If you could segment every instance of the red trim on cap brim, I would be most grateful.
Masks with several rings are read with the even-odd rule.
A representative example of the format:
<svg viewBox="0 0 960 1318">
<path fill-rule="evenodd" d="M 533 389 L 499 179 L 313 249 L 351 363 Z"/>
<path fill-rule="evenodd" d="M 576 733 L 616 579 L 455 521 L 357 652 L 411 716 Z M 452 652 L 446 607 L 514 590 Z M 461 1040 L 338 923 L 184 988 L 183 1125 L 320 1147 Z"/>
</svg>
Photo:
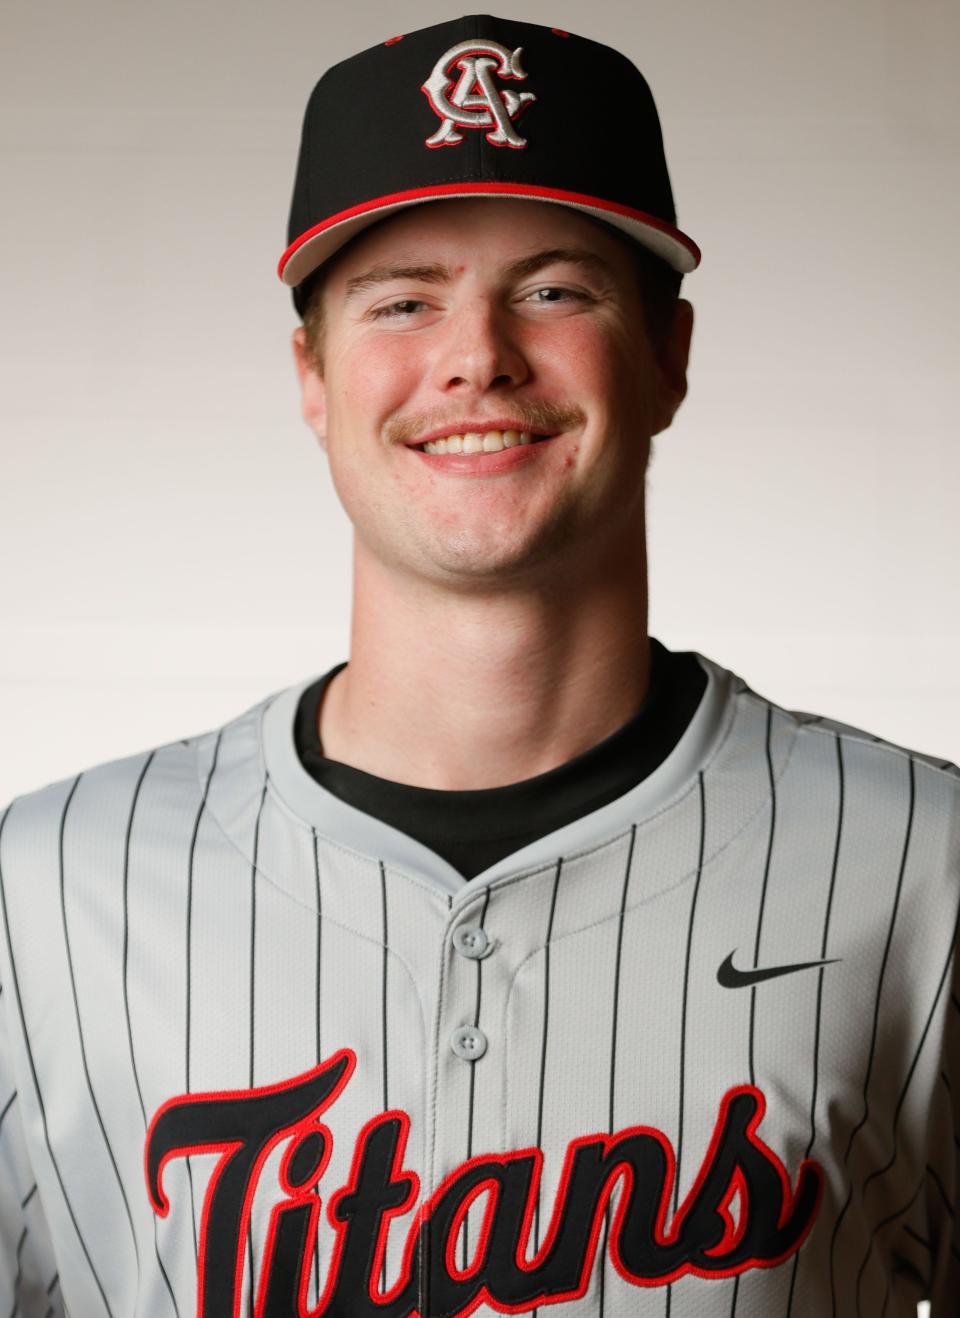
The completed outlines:
<svg viewBox="0 0 960 1318">
<path fill-rule="evenodd" d="M 701 254 L 696 243 L 679 229 L 660 218 L 612 201 L 574 192 L 539 185 L 504 182 L 465 182 L 434 185 L 388 194 L 346 209 L 311 227 L 290 244 L 279 261 L 277 272 L 282 281 L 293 287 L 299 284 L 316 266 L 298 273 L 293 281 L 286 277 L 291 258 L 306 244 L 320 235 L 350 221 L 370 217 L 378 210 L 391 210 L 433 199 L 472 196 L 502 196 L 555 202 L 632 222 L 644 229 L 654 231 L 670 241 L 671 253 L 666 258 L 680 273 L 689 273 L 700 264 Z"/>
</svg>

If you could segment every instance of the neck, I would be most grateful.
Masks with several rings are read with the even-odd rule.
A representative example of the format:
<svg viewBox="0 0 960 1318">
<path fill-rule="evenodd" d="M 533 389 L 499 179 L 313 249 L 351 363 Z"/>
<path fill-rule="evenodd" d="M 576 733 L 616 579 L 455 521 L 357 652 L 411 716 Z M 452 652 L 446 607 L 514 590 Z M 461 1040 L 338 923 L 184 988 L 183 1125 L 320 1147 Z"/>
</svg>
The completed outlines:
<svg viewBox="0 0 960 1318">
<path fill-rule="evenodd" d="M 449 791 L 494 788 L 541 774 L 570 760 L 613 733 L 638 711 L 646 695 L 650 669 L 645 555 L 641 539 L 639 558 L 620 549 L 581 572 L 552 573 L 550 589 L 461 593 L 390 571 L 357 545 L 349 663 L 328 686 L 321 711 L 319 734 L 325 755 L 376 776 L 411 785 Z"/>
</svg>

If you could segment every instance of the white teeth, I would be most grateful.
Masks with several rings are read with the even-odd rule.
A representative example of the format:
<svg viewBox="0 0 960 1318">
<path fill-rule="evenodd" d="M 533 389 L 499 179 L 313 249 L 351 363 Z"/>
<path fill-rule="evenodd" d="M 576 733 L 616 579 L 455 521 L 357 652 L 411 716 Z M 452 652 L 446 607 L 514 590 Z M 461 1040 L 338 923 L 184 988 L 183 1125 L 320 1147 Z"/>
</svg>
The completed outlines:
<svg viewBox="0 0 960 1318">
<path fill-rule="evenodd" d="M 420 447 L 429 454 L 497 452 L 513 446 L 530 444 L 534 442 L 531 432 L 489 430 L 483 434 L 479 432 L 467 432 L 462 435 L 456 434 L 435 441 L 427 442 Z"/>
</svg>

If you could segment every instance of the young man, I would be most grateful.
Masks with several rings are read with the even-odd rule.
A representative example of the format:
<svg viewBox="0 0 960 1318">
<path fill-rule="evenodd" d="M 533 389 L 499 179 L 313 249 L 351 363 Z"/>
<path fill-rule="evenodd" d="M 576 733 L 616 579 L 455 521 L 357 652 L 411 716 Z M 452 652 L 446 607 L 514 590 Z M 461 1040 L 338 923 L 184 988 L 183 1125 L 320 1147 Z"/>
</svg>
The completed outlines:
<svg viewBox="0 0 960 1318">
<path fill-rule="evenodd" d="M 91 770 L 11 803 L 1 822 L 0 1288 L 11 1313 L 444 1317 L 560 1306 L 583 1315 L 908 1315 L 928 1296 L 936 1316 L 955 1312 L 960 1288 L 956 1219 L 958 997 L 955 976 L 960 841 L 957 768 L 831 721 L 782 709 L 703 655 L 672 653 L 647 633 L 644 480 L 650 445 L 683 400 L 693 313 L 676 288 L 700 254 L 677 228 L 655 109 L 640 73 L 616 52 L 555 29 L 474 16 L 393 39 L 327 72 L 308 107 L 282 274 L 306 320 L 293 340 L 306 418 L 320 439 L 356 537 L 350 661 L 272 697 L 216 731 Z"/>
</svg>

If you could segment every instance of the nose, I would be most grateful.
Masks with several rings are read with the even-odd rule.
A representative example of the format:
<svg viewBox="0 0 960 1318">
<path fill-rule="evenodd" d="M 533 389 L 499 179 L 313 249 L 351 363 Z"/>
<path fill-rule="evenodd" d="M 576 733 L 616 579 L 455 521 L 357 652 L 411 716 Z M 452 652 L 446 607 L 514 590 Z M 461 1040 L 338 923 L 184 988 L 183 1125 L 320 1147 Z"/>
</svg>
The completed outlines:
<svg viewBox="0 0 960 1318">
<path fill-rule="evenodd" d="M 448 318 L 448 331 L 435 364 L 435 383 L 443 392 L 466 393 L 482 393 L 493 389 L 514 387 L 529 379 L 530 369 L 521 347 L 508 323 L 509 312 L 490 298 L 477 295 Z"/>
</svg>

